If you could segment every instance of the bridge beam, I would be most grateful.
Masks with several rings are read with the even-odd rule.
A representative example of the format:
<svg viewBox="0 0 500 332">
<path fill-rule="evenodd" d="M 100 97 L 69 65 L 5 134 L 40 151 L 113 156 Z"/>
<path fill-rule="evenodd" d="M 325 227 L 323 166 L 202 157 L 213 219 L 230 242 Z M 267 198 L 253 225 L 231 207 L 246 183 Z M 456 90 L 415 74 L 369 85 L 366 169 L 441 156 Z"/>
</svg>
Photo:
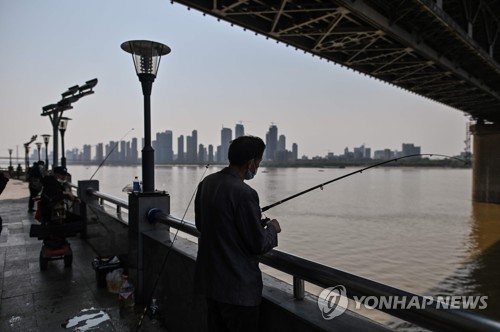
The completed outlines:
<svg viewBox="0 0 500 332">
<path fill-rule="evenodd" d="M 474 136 L 473 149 L 474 162 L 473 163 L 473 200 L 477 202 L 492 203 L 500 204 L 500 123 L 490 124 L 486 124 L 479 120 L 476 124 L 471 126 L 471 131 Z"/>
</svg>

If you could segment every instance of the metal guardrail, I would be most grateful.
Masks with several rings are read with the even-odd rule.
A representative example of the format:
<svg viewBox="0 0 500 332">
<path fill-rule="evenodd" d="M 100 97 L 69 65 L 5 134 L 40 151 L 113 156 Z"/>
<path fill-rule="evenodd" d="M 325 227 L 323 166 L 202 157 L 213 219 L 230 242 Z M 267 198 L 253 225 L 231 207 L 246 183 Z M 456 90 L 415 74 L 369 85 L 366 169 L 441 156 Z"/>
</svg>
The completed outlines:
<svg viewBox="0 0 500 332">
<path fill-rule="evenodd" d="M 321 287 L 327 288 L 342 284 L 349 290 L 348 297 L 352 299 L 356 296 L 371 296 L 380 297 L 396 296 L 405 300 L 400 309 L 385 309 L 381 310 L 393 316 L 425 328 L 442 331 L 500 331 L 500 323 L 480 316 L 456 309 L 438 309 L 436 301 L 430 303 L 429 299 L 383 284 L 326 266 L 277 250 L 272 250 L 259 258 L 259 262 L 293 276 L 294 296 L 301 295 L 298 299 L 303 298 L 304 289 L 303 284 L 304 280 Z M 154 216 L 157 222 L 176 228 L 188 234 L 198 237 L 200 233 L 193 224 L 170 215 L 158 213 Z M 409 306 L 410 298 L 418 298 L 419 303 L 428 303 L 425 309 L 419 309 L 414 306 Z"/>
<path fill-rule="evenodd" d="M 277 250 L 272 250 L 259 258 L 261 263 L 293 276 L 294 297 L 300 300 L 304 298 L 304 280 L 313 284 L 324 288 L 342 285 L 349 290 L 347 297 L 351 298 L 363 296 L 373 296 L 381 298 L 391 296 L 403 299 L 401 308 L 395 309 L 382 308 L 380 310 L 403 320 L 428 329 L 442 331 L 500 331 L 500 322 L 457 309 L 447 309 L 439 307 L 435 300 L 430 301 L 426 298 L 399 289 L 339 270 Z M 160 223 L 172 227 L 192 236 L 199 237 L 200 233 L 192 222 L 181 219 L 171 215 L 167 215 L 157 209 L 153 213 L 149 213 L 149 217 Z M 118 207 L 128 208 L 127 202 L 106 194 L 90 189 L 88 194 L 114 204 Z M 420 302 L 428 304 L 424 309 L 409 305 L 411 298 L 417 298 Z"/>
<path fill-rule="evenodd" d="M 122 213 L 122 208 L 129 210 L 128 209 L 128 202 L 122 199 L 117 198 L 111 195 L 106 194 L 95 190 L 91 188 L 87 190 L 87 193 L 92 196 L 99 198 L 100 201 L 99 201 L 101 205 L 104 205 L 106 201 L 107 202 L 111 203 L 116 206 L 116 211 L 117 215 Z"/>
</svg>

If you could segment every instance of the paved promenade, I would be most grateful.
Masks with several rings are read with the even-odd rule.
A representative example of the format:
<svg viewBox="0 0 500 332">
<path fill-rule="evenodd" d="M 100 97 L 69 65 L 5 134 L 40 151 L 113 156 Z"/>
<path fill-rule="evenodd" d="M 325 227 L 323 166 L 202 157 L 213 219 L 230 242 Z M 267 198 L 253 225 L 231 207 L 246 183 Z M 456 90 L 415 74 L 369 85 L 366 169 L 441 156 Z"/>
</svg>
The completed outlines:
<svg viewBox="0 0 500 332">
<path fill-rule="evenodd" d="M 1 287 L 0 306 L 0 331 L 38 331 L 42 332 L 63 331 L 135 331 L 141 308 L 136 308 L 136 312 L 120 312 L 117 294 L 110 293 L 104 288 L 97 288 L 95 272 L 90 264 L 97 255 L 89 245 L 78 237 L 68 238 L 73 251 L 74 260 L 71 268 L 65 268 L 62 260 L 50 261 L 47 271 L 39 271 L 39 257 L 42 241 L 29 237 L 30 226 L 38 222 L 27 212 L 29 191 L 26 183 L 16 180 L 10 180 L 0 198 L 0 215 L 3 219 L 3 230 L 0 237 L 0 283 Z M 140 331 L 161 331 L 160 327 L 152 324 L 146 317 Z"/>
</svg>

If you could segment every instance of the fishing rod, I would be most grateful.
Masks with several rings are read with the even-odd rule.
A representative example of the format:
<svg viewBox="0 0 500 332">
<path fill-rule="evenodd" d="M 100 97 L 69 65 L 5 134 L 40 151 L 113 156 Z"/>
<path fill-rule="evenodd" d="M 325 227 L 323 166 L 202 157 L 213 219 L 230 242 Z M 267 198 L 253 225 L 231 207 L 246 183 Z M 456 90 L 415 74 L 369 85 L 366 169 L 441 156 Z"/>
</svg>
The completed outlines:
<svg viewBox="0 0 500 332">
<path fill-rule="evenodd" d="M 467 161 L 459 158 L 445 155 L 437 154 L 411 154 L 377 163 L 355 171 L 349 173 L 339 177 L 333 179 L 315 186 L 288 197 L 277 202 L 261 208 L 261 211 L 264 212 L 268 210 L 285 202 L 300 196 L 317 189 L 322 189 L 326 185 L 356 174 L 361 173 L 366 170 L 376 167 L 403 159 L 420 156 L 435 156 L 458 160 L 467 164 Z"/>
<path fill-rule="evenodd" d="M 96 170 L 91 177 L 90 180 L 94 179 L 93 178 L 106 161 L 111 155 L 116 148 L 117 148 L 119 143 L 132 131 L 135 129 L 133 128 L 130 129 L 130 130 L 126 132 L 126 134 L 121 137 L 119 141 L 117 141 L 113 148 L 112 148 L 108 154 L 100 164 Z"/>
</svg>

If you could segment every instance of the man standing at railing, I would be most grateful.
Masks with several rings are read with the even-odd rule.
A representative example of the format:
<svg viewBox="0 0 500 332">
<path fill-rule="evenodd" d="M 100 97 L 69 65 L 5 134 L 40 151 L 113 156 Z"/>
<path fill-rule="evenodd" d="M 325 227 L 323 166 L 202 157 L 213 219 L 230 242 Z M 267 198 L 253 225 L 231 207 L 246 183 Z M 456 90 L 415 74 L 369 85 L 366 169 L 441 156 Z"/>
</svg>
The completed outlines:
<svg viewBox="0 0 500 332">
<path fill-rule="evenodd" d="M 209 331 L 259 331 L 259 310 L 262 294 L 262 278 L 257 256 L 267 252 L 277 245 L 277 235 L 281 230 L 278 220 L 273 219 L 262 225 L 258 193 L 243 181 L 254 178 L 261 161 L 265 147 L 264 142 L 259 137 L 242 136 L 232 141 L 228 152 L 229 166 L 216 173 L 209 175 L 199 184 L 195 200 L 195 218 L 196 226 L 200 233 L 195 279 L 195 288 L 206 297 L 207 302 Z"/>
</svg>

